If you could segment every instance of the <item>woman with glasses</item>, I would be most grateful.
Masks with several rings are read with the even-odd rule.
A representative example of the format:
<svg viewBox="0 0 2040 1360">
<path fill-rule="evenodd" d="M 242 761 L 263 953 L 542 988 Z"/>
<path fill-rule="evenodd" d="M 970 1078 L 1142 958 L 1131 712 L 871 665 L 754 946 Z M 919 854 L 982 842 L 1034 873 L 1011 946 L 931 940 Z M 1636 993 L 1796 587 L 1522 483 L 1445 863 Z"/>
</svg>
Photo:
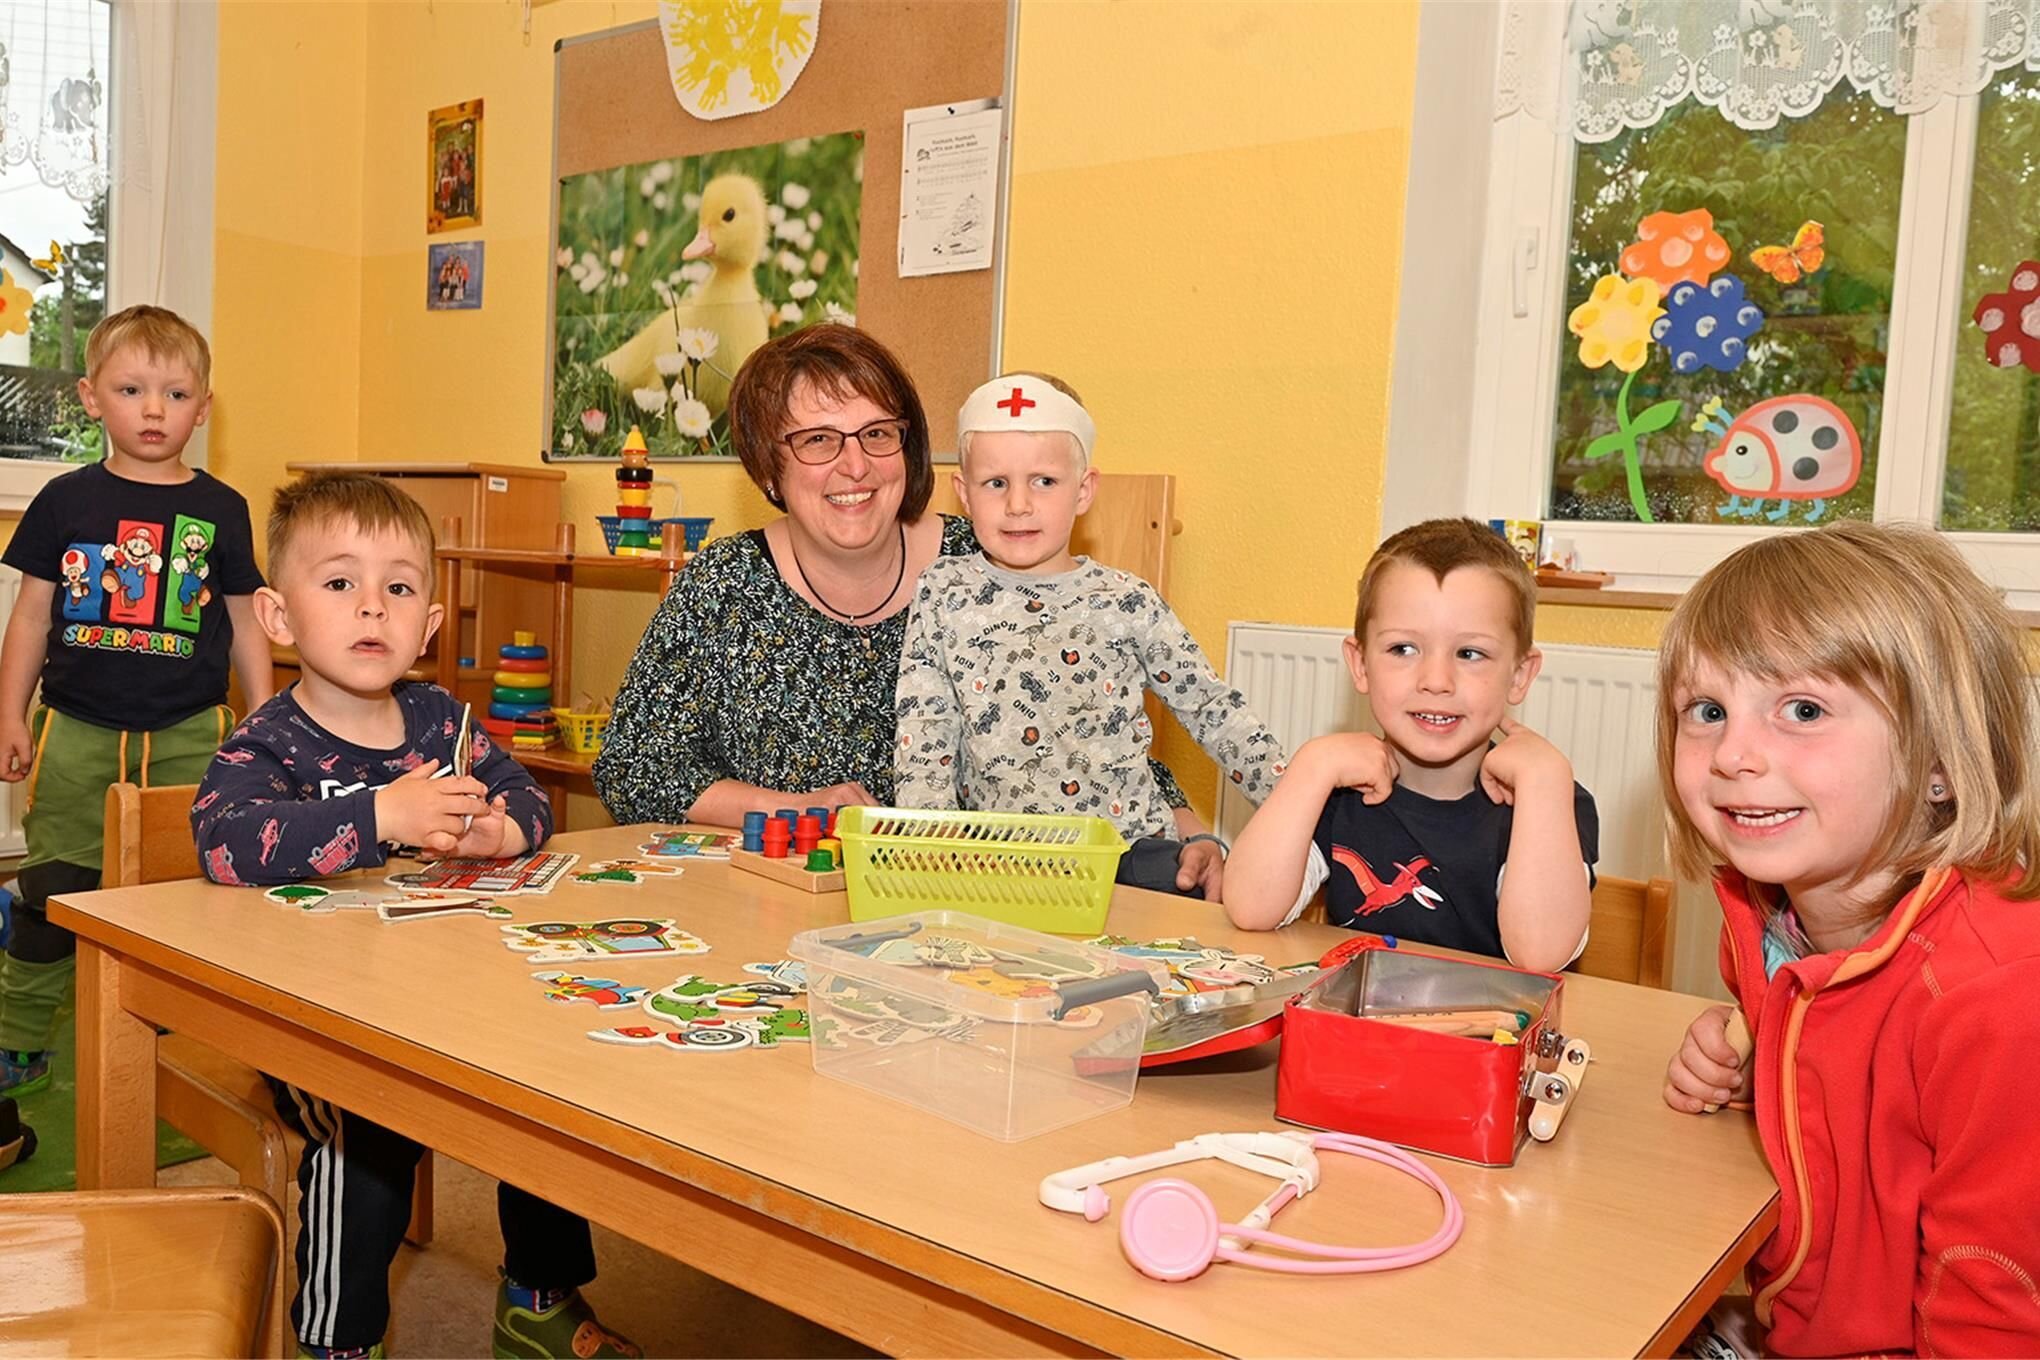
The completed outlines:
<svg viewBox="0 0 2040 1360">
<path fill-rule="evenodd" d="M 893 794 L 894 696 L 906 616 L 918 574 L 937 557 L 977 551 L 968 519 L 927 513 L 933 482 L 927 422 L 912 382 L 886 346 L 855 328 L 825 323 L 793 332 L 754 351 L 733 380 L 729 409 L 733 439 L 746 472 L 783 516 L 760 529 L 716 539 L 704 548 L 667 594 L 628 669 L 593 775 L 597 793 L 618 823 L 679 820 L 736 827 L 746 811 L 793 807 L 889 804 Z M 1202 841 L 1185 853 L 1186 874 L 1214 894 L 1220 861 L 1216 847 Z M 1204 830 L 1166 769 L 1154 768 L 1184 836 Z"/>
</svg>

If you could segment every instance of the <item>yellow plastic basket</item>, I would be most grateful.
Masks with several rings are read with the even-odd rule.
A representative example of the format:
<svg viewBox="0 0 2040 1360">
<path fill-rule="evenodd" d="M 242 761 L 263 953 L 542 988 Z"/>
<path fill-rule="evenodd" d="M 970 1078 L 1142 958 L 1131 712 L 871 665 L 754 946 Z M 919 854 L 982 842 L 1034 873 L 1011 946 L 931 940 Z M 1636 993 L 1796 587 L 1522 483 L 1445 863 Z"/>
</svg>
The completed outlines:
<svg viewBox="0 0 2040 1360">
<path fill-rule="evenodd" d="M 609 713 L 576 713 L 562 707 L 555 707 L 553 711 L 569 749 L 579 754 L 598 754 L 602 749 L 604 732 L 610 720 Z"/>
<path fill-rule="evenodd" d="M 850 919 L 859 922 L 921 910 L 955 910 L 1048 933 L 1095 935 L 1104 930 L 1118 861 L 1128 847 L 1109 821 L 1097 817 L 859 807 L 843 807 L 838 816 L 837 833 L 843 844 Z"/>
</svg>

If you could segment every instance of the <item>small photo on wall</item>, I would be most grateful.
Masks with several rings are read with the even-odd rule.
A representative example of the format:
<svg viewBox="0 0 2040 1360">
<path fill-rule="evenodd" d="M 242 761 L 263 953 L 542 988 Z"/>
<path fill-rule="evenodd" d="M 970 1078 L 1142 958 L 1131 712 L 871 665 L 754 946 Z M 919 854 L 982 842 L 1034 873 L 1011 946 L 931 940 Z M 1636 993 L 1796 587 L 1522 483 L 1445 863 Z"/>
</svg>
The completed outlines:
<svg viewBox="0 0 2040 1360">
<path fill-rule="evenodd" d="M 431 111 L 428 115 L 428 234 L 481 224 L 481 163 L 483 100 L 477 99 Z"/>
<path fill-rule="evenodd" d="M 482 303 L 484 242 L 439 243 L 428 246 L 428 270 L 426 306 L 430 310 L 479 309 Z"/>
</svg>

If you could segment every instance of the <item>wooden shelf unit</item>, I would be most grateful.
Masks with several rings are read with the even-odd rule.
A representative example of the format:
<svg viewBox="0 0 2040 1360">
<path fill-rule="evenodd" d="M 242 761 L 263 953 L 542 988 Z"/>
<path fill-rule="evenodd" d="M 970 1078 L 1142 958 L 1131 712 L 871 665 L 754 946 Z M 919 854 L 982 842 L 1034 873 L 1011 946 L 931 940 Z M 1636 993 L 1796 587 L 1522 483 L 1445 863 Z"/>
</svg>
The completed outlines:
<svg viewBox="0 0 2040 1360">
<path fill-rule="evenodd" d="M 684 526 L 666 524 L 657 556 L 625 557 L 577 551 L 575 525 L 557 523 L 551 550 L 465 545 L 458 518 L 443 526 L 444 545 L 436 553 L 439 574 L 438 595 L 453 618 L 466 597 L 464 583 L 471 577 L 485 582 L 500 572 L 545 573 L 549 599 L 526 617 L 534 623 L 549 612 L 551 633 L 547 638 L 555 704 L 569 707 L 572 695 L 573 579 L 577 570 L 663 574 L 663 588 L 669 590 L 692 556 L 684 551 Z M 541 751 L 511 751 L 515 758 L 553 789 L 557 824 L 564 830 L 564 794 L 568 781 L 590 779 L 595 756 L 572 751 L 563 743 Z M 489 703 L 496 653 L 476 657 L 477 669 L 458 668 L 456 656 L 442 649 L 436 661 L 435 682 L 473 701 L 478 712 L 486 712 Z M 473 694 L 461 689 L 472 684 Z"/>
</svg>

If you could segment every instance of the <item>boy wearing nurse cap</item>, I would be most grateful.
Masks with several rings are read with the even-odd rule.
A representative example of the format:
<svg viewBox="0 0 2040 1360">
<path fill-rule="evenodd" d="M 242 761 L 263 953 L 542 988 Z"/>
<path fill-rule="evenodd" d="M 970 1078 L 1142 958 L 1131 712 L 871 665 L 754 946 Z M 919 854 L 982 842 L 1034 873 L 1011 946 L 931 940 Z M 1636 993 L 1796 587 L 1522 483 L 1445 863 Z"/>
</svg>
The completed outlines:
<svg viewBox="0 0 2040 1360">
<path fill-rule="evenodd" d="M 1236 689 L 1221 680 L 1178 619 L 1147 581 L 1071 553 L 1073 522 L 1093 502 L 1095 424 L 1072 390 L 1054 378 L 1023 371 L 998 378 L 973 391 L 959 412 L 957 488 L 981 545 L 980 553 L 939 559 L 922 573 L 907 623 L 897 694 L 896 802 L 903 807 L 1091 815 L 1109 819 L 1132 846 L 1120 862 L 1118 882 L 1177 893 L 1182 845 L 1169 837 L 1172 817 L 1148 764 L 1152 730 L 1141 701 L 1150 688 L 1167 704 L 1235 786 L 1257 803 L 1272 789 L 1286 757 Z"/>
</svg>

